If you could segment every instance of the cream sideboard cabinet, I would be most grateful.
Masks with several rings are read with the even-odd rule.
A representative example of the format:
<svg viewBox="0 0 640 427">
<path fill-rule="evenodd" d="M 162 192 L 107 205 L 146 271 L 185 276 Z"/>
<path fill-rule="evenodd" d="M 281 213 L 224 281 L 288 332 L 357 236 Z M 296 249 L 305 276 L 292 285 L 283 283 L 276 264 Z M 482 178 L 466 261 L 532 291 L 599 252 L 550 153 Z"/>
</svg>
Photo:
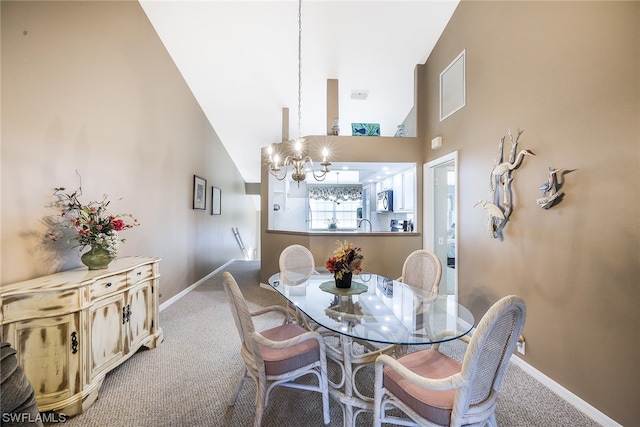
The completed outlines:
<svg viewBox="0 0 640 427">
<path fill-rule="evenodd" d="M 158 258 L 126 257 L 115 260 L 107 269 L 90 271 L 85 267 L 5 286 L 0 289 L 2 341 L 8 342 L 17 350 L 16 357 L 33 387 L 37 398 L 39 411 L 55 411 L 71 416 L 81 413 L 95 401 L 106 374 L 131 356 L 142 346 L 153 348 L 163 340 L 163 332 L 159 325 L 158 312 L 159 279 Z"/>
</svg>

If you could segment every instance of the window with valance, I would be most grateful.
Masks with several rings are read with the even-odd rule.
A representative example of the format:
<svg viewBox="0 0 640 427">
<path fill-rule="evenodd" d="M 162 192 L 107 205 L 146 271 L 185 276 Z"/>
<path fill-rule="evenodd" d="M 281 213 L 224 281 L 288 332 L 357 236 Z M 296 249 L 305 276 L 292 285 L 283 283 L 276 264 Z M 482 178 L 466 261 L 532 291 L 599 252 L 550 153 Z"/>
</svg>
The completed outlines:
<svg viewBox="0 0 640 427">
<path fill-rule="evenodd" d="M 308 195 L 309 199 L 327 201 L 358 201 L 362 199 L 362 185 L 308 185 Z"/>
</svg>

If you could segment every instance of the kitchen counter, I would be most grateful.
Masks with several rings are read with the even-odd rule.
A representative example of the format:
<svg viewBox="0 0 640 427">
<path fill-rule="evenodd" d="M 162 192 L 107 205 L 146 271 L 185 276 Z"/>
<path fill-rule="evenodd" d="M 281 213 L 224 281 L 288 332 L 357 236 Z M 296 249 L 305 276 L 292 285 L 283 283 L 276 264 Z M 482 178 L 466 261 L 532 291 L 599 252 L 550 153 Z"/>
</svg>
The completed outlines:
<svg viewBox="0 0 640 427">
<path fill-rule="evenodd" d="M 418 232 L 393 232 L 389 231 L 377 232 L 343 231 L 339 230 L 333 231 L 302 231 L 264 230 L 262 235 L 261 268 L 261 280 L 264 284 L 273 273 L 279 271 L 279 255 L 288 245 L 297 244 L 307 247 L 313 255 L 316 265 L 324 265 L 326 260 L 336 250 L 336 240 L 348 240 L 353 244 L 362 248 L 364 259 L 363 264 L 364 268 L 375 269 L 379 273 L 388 277 L 400 277 L 404 261 L 409 254 L 423 245 L 423 234 Z"/>
<path fill-rule="evenodd" d="M 407 256 L 416 249 L 422 248 L 423 240 L 423 233 L 413 232 L 395 232 L 387 231 L 383 232 L 333 231 L 300 231 L 264 230 L 262 237 L 261 266 L 261 280 L 264 284 L 273 273 L 279 271 L 279 255 L 288 245 L 297 244 L 307 247 L 313 255 L 316 265 L 324 265 L 328 257 L 332 256 L 336 248 L 336 240 L 342 241 L 347 240 L 356 246 L 361 247 L 364 256 L 363 265 L 365 269 L 373 270 L 388 277 L 400 277 L 402 270 L 402 266 Z"/>
<path fill-rule="evenodd" d="M 417 236 L 422 234 L 418 232 L 402 232 L 380 231 L 369 232 L 353 230 L 337 230 L 315 231 L 298 231 L 276 230 L 266 230 L 266 233 L 271 233 L 306 236 L 328 236 L 332 235 L 339 236 L 352 236 L 356 235 L 359 237 L 364 237 L 369 236 L 378 237 L 382 236 L 387 237 L 392 237 L 396 236 L 400 237 Z"/>
</svg>

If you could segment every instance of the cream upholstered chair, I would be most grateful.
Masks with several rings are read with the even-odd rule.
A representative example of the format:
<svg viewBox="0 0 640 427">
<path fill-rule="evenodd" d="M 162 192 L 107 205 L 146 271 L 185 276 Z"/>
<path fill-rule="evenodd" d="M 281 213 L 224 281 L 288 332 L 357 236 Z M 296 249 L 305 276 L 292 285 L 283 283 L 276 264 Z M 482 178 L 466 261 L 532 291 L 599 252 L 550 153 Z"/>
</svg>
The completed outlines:
<svg viewBox="0 0 640 427">
<path fill-rule="evenodd" d="M 439 258 L 432 252 L 421 249 L 413 252 L 407 256 L 403 265 L 402 272 L 402 276 L 396 280 L 413 286 L 418 287 L 438 293 L 440 280 L 442 272 L 442 267 Z"/>
<path fill-rule="evenodd" d="M 279 258 L 280 280 L 282 284 L 292 286 L 304 283 L 311 275 L 315 273 L 315 263 L 313 255 L 308 248 L 298 244 L 294 244 L 287 247 L 282 251 Z"/>
<path fill-rule="evenodd" d="M 469 343 L 462 364 L 439 352 L 436 344 L 430 349 L 411 353 L 396 360 L 387 356 L 379 356 L 376 362 L 375 373 L 374 426 L 380 426 L 383 422 L 404 425 L 437 426 L 482 426 L 487 425 L 496 426 L 495 411 L 497 393 L 502 377 L 524 325 L 526 310 L 524 302 L 518 296 L 507 296 L 495 303 L 482 318 L 471 338 L 462 337 Z M 394 407 L 400 409 L 416 423 L 410 423 L 407 419 L 387 415 L 386 410 Z"/>
<path fill-rule="evenodd" d="M 271 306 L 253 312 L 249 311 L 245 300 L 233 276 L 227 272 L 223 272 L 224 288 L 228 294 L 231 309 L 241 340 L 241 355 L 245 364 L 237 385 L 229 402 L 230 407 L 234 405 L 244 381 L 249 376 L 256 384 L 256 405 L 254 427 L 260 427 L 263 414 L 268 402 L 270 392 L 277 386 L 284 386 L 322 393 L 323 415 L 325 425 L 330 423 L 328 395 L 328 384 L 326 354 L 324 339 L 318 333 L 307 331 L 297 324 L 289 323 L 291 318 L 287 310 L 280 306 Z M 285 321 L 282 325 L 260 332 L 255 331 L 252 317 L 274 311 L 284 315 Z M 317 377 L 318 385 L 295 383 L 295 379 L 311 373 Z"/>
</svg>

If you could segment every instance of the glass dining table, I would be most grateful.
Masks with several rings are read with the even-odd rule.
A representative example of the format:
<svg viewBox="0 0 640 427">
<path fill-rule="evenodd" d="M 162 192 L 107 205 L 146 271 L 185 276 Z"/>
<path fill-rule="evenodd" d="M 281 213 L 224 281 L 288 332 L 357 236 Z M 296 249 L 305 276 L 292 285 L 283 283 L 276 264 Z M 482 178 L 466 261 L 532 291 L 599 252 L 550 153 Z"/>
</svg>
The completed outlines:
<svg viewBox="0 0 640 427">
<path fill-rule="evenodd" d="M 326 340 L 327 356 L 341 368 L 338 381 L 330 381 L 330 393 L 342 406 L 345 426 L 354 426 L 357 416 L 363 411 L 373 411 L 373 397 L 360 389 L 356 377 L 360 370 L 373 364 L 380 354 L 402 354 L 411 346 L 439 343 L 456 339 L 470 332 L 474 325 L 474 316 L 452 296 L 438 294 L 369 272 L 354 275 L 351 289 L 337 288 L 332 274 L 325 271 L 313 274 L 288 271 L 273 274 L 268 281 L 270 286 L 286 298 L 291 307 L 295 307 L 297 320 L 310 330 L 316 330 L 326 337 L 334 337 Z"/>
</svg>

